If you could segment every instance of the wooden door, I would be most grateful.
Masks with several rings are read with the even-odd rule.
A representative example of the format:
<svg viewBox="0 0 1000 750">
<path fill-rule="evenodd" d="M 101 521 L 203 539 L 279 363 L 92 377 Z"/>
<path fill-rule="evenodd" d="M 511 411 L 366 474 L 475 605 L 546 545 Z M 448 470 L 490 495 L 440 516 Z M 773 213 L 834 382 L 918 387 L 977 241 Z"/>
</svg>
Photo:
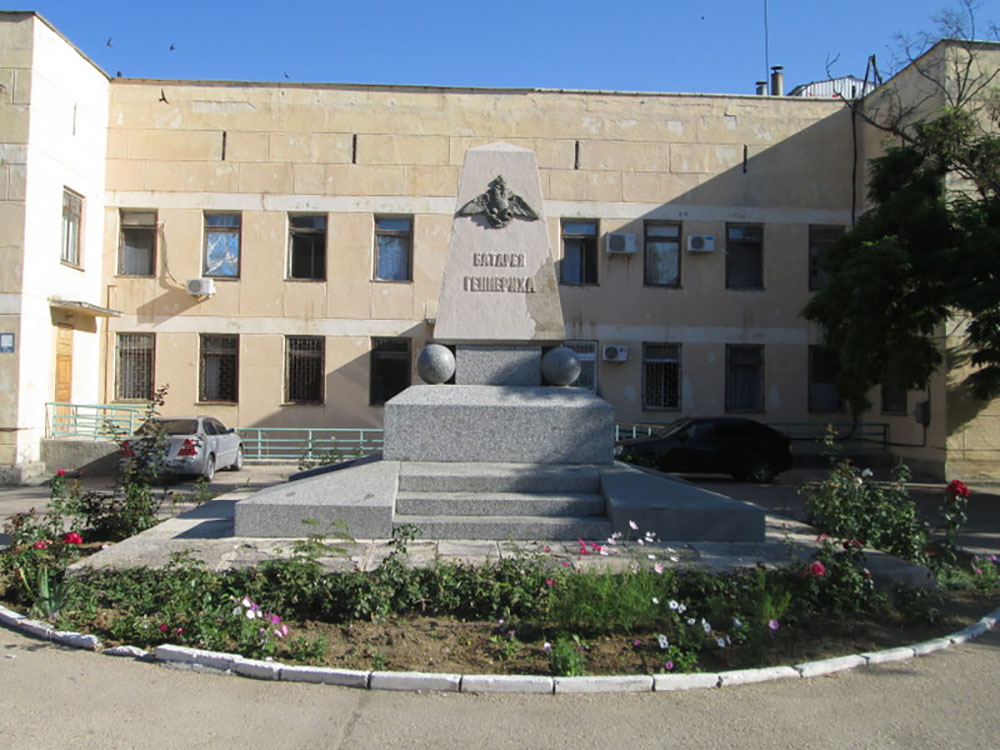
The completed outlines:
<svg viewBox="0 0 1000 750">
<path fill-rule="evenodd" d="M 55 387 L 54 400 L 58 402 L 67 403 L 71 402 L 73 331 L 71 327 L 57 326 L 55 373 Z"/>
</svg>

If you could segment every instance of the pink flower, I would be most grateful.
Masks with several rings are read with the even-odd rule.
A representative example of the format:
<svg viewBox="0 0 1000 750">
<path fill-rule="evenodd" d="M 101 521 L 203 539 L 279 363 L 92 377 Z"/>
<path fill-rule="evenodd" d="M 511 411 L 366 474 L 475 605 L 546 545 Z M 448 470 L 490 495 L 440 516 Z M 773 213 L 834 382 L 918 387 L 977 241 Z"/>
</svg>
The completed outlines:
<svg viewBox="0 0 1000 750">
<path fill-rule="evenodd" d="M 552 552 L 551 551 L 551 547 L 547 545 L 542 548 L 543 552 L 547 554 Z"/>
<path fill-rule="evenodd" d="M 771 619 L 768 624 L 769 629 L 772 631 L 777 631 L 780 627 L 780 622 L 774 619 Z"/>
<path fill-rule="evenodd" d="M 163 633 L 168 633 L 170 629 L 168 624 L 164 623 L 159 626 L 159 630 Z"/>
<path fill-rule="evenodd" d="M 818 536 L 817 535 L 816 541 L 817 543 L 821 543 L 830 537 L 829 536 L 828 534 L 823 533 Z"/>
<path fill-rule="evenodd" d="M 554 579 L 549 579 L 545 580 L 545 584 L 550 587 L 554 585 L 555 583 Z"/>
<path fill-rule="evenodd" d="M 642 641 L 638 639 L 637 639 L 632 642 L 633 647 L 638 647 L 642 645 Z"/>
<path fill-rule="evenodd" d="M 52 542 L 49 540 L 39 540 L 34 542 L 32 546 L 35 549 L 43 550 L 48 548 Z"/>
<path fill-rule="evenodd" d="M 68 532 L 62 537 L 62 541 L 67 544 L 78 545 L 83 543 L 83 538 L 79 533 L 75 532 Z"/>
<path fill-rule="evenodd" d="M 821 577 L 825 575 L 826 569 L 825 565 L 821 562 L 817 560 L 811 563 L 809 567 L 809 575 L 816 577 Z"/>
<path fill-rule="evenodd" d="M 669 671 L 673 671 L 675 667 L 674 662 L 670 660 L 669 660 L 664 663 L 664 669 L 669 672 Z"/>
<path fill-rule="evenodd" d="M 658 562 L 654 564 L 654 571 L 658 574 L 662 575 L 664 573 L 664 569 L 663 565 Z"/>
<path fill-rule="evenodd" d="M 639 531 L 639 526 L 635 522 L 630 520 L 628 523 L 631 530 L 635 531 Z"/>
<path fill-rule="evenodd" d="M 983 570 L 981 568 L 977 567 L 973 569 L 976 575 L 981 575 L 983 574 Z"/>
<path fill-rule="evenodd" d="M 571 563 L 568 561 L 564 561 L 561 563 L 563 567 L 570 567 Z"/>
<path fill-rule="evenodd" d="M 66 473 L 65 469 L 60 469 L 56 472 L 57 476 L 62 477 L 66 475 Z"/>
</svg>

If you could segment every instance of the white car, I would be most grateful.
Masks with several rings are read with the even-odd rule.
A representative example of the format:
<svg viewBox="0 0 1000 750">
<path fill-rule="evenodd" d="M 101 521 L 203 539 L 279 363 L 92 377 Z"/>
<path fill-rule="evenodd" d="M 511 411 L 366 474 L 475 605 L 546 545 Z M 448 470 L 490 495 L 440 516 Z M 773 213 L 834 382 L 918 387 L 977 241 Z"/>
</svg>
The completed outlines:
<svg viewBox="0 0 1000 750">
<path fill-rule="evenodd" d="M 133 436 L 122 444 L 122 453 L 125 460 L 132 461 L 152 448 L 158 436 L 163 435 L 163 456 L 156 468 L 157 473 L 164 475 L 189 475 L 200 476 L 211 481 L 217 469 L 224 468 L 238 470 L 243 467 L 244 455 L 240 437 L 233 428 L 227 429 L 219 420 L 208 416 L 157 418 L 145 422 Z"/>
</svg>

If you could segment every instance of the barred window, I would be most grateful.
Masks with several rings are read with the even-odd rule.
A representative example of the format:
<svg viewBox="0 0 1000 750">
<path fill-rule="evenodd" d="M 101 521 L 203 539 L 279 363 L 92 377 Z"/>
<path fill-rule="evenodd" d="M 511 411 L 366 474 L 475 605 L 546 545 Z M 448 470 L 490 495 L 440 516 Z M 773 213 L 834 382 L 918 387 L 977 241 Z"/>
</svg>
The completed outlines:
<svg viewBox="0 0 1000 750">
<path fill-rule="evenodd" d="M 726 345 L 726 383 L 725 402 L 727 411 L 743 411 L 758 412 L 764 410 L 764 347 L 760 345 Z"/>
<path fill-rule="evenodd" d="M 818 413 L 843 411 L 843 402 L 836 384 L 840 370 L 839 350 L 830 347 L 820 346 L 809 346 L 808 379 L 808 408 L 810 412 Z"/>
<path fill-rule="evenodd" d="M 645 263 L 644 280 L 646 285 L 676 287 L 680 286 L 680 246 L 681 228 L 679 224 L 647 221 L 644 225 L 644 245 Z"/>
<path fill-rule="evenodd" d="M 238 277 L 240 273 L 241 214 L 237 213 L 205 213 L 204 218 L 204 275 L 216 277 Z"/>
<path fill-rule="evenodd" d="M 157 211 L 120 210 L 120 229 L 118 271 L 119 275 L 150 276 L 154 274 L 154 264 L 156 241 Z"/>
<path fill-rule="evenodd" d="M 289 252 L 288 279 L 321 280 L 326 278 L 326 265 L 325 258 L 327 233 L 325 215 L 289 215 Z"/>
<path fill-rule="evenodd" d="M 83 201 L 82 197 L 65 188 L 63 194 L 62 227 L 61 260 L 65 263 L 76 266 L 81 266 L 81 226 Z"/>
<path fill-rule="evenodd" d="M 399 281 L 410 281 L 412 277 L 412 244 L 413 222 L 411 217 L 375 217 L 376 260 L 375 275 L 376 280 Z"/>
<path fill-rule="evenodd" d="M 285 399 L 286 403 L 322 403 L 324 396 L 324 339 L 320 337 L 286 337 Z"/>
<path fill-rule="evenodd" d="M 643 409 L 678 409 L 680 405 L 680 345 L 663 343 L 643 343 Z"/>
<path fill-rule="evenodd" d="M 726 253 L 726 287 L 732 289 L 764 289 L 763 262 L 763 227 L 759 225 L 728 225 L 727 230 Z"/>
<path fill-rule="evenodd" d="M 594 341 L 567 341 L 563 344 L 575 352 L 580 363 L 581 367 L 580 375 L 576 382 L 571 385 L 575 387 L 586 388 L 596 392 L 598 384 L 597 351 L 598 343 Z"/>
<path fill-rule="evenodd" d="M 900 366 L 896 361 L 890 360 L 887 364 L 886 370 L 881 387 L 881 412 L 888 414 L 907 414 L 908 388 L 902 380 Z"/>
<path fill-rule="evenodd" d="M 238 361 L 239 337 L 235 335 L 215 335 L 205 334 L 201 336 L 199 401 L 213 401 L 238 402 Z"/>
<path fill-rule="evenodd" d="M 381 405 L 408 387 L 411 381 L 410 338 L 373 338 L 370 360 L 370 405 Z"/>
<path fill-rule="evenodd" d="M 562 234 L 563 256 L 561 263 L 561 280 L 562 284 L 585 285 L 598 284 L 598 222 L 593 220 L 564 220 L 562 224 Z"/>
<path fill-rule="evenodd" d="M 119 333 L 116 337 L 116 369 L 115 394 L 117 400 L 150 400 L 153 394 L 154 354 L 154 333 Z"/>
</svg>

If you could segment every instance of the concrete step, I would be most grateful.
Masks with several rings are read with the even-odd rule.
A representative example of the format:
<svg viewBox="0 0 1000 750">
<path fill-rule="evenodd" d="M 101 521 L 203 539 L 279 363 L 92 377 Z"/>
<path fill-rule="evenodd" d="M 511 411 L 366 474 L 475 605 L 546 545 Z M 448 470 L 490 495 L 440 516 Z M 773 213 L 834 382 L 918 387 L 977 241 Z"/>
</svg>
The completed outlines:
<svg viewBox="0 0 1000 750">
<path fill-rule="evenodd" d="M 600 491 L 600 471 L 597 465 L 536 464 L 528 463 L 521 464 L 503 463 L 496 464 L 457 462 L 404 462 L 400 464 L 399 481 L 399 491 L 404 492 L 519 492 L 542 493 L 548 492 L 591 493 Z"/>
<path fill-rule="evenodd" d="M 410 524 L 417 526 L 425 539 L 482 539 L 505 540 L 565 540 L 569 539 L 602 540 L 611 536 L 611 525 L 608 520 L 595 518 L 580 519 L 574 518 L 557 518 L 537 516 L 491 516 L 487 517 L 449 516 L 396 515 L 393 521 L 394 527 Z"/>
<path fill-rule="evenodd" d="M 396 513 L 404 515 L 437 516 L 514 516 L 575 517 L 604 516 L 606 512 L 605 498 L 597 493 L 522 493 L 500 492 L 424 492 L 400 491 L 396 497 Z"/>
</svg>

